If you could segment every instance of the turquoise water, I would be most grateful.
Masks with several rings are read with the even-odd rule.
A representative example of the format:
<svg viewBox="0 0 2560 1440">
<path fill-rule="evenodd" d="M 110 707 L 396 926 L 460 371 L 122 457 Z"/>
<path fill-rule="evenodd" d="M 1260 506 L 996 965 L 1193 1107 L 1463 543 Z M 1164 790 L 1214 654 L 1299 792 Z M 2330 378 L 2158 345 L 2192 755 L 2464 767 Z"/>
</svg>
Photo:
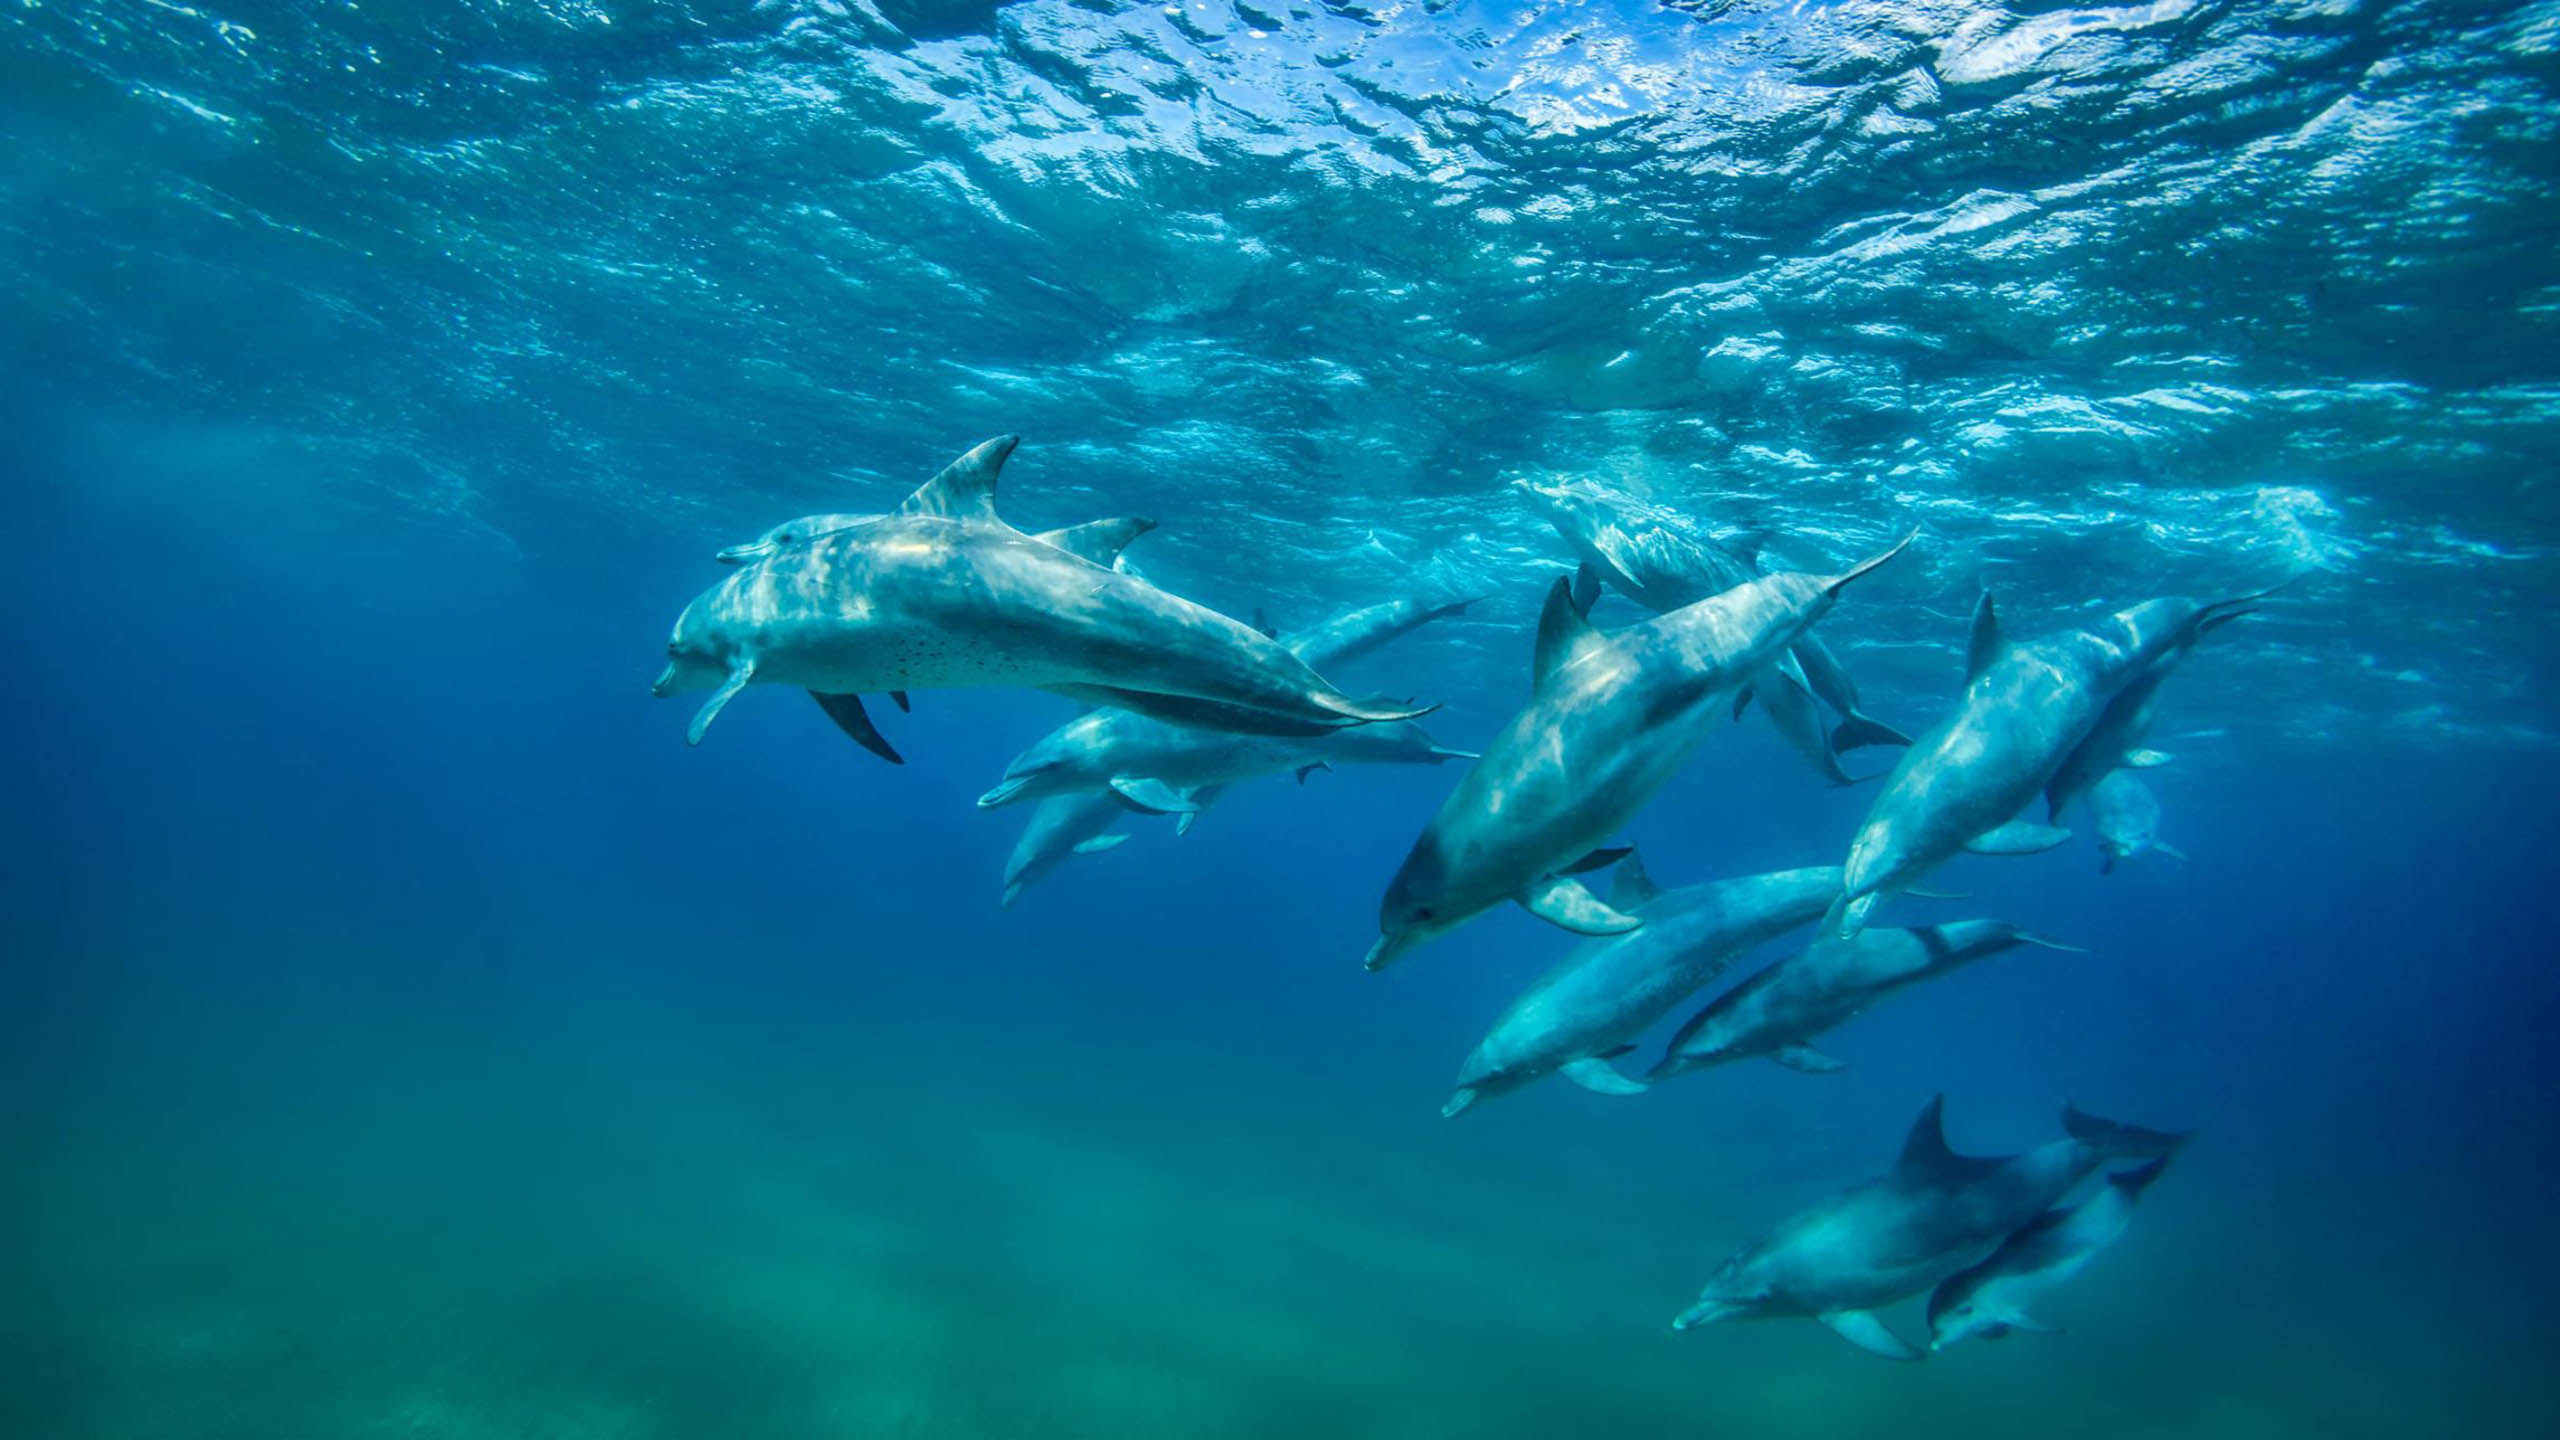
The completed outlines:
<svg viewBox="0 0 2560 1440">
<path fill-rule="evenodd" d="M 2560 458 L 2560 11 L 2550 6 L 1353 4 L 204 5 L 20 4 L 0 15 L 0 505 L 15 547 L 0 918 L 0 1435 L 36 1437 L 1540 1436 L 1661 1432 L 2040 1436 L 2540 1434 L 2549 1412 L 2554 986 L 2541 903 L 2554 846 L 2553 463 Z M 2162 692 L 2162 835 L 2191 857 L 1961 859 L 1935 883 L 2089 954 L 2020 950 L 1895 998 L 1822 1041 L 1840 1075 L 1738 1064 L 1616 1099 L 1548 1080 L 1440 1119 L 1458 1062 L 1569 938 L 1508 907 L 1372 976 L 1378 897 L 1456 771 L 1382 765 L 1237 785 L 1178 840 L 1162 819 L 996 903 L 1024 811 L 971 803 L 1071 705 L 1024 690 L 931 691 L 871 713 L 910 763 L 883 766 L 796 698 L 752 689 L 689 751 L 685 702 L 648 697 L 676 610 L 721 574 L 711 552 L 801 512 L 886 508 L 969 443 L 1011 431 L 1003 511 L 1026 529 L 1146 514 L 1130 563 L 1158 585 L 1289 629 L 1398 594 L 1488 598 L 1345 671 L 1349 688 L 1439 701 L 1433 734 L 1477 749 L 1523 701 L 1538 603 L 1569 555 L 1512 480 L 1594 479 L 1827 567 L 1918 526 L 1916 547 L 1820 624 L 1883 718 L 1918 730 L 1954 701 L 1976 592 L 2035 635 L 2150 597 L 2291 586 L 2198 650 Z M 2062 1328 L 1892 1366 L 1799 1319 L 1669 1330 L 1720 1261 L 1796 1209 L 1880 1172 L 1938 1092 L 1958 1149 L 2004 1155 L 2053 1139 L 2061 1104 L 2196 1134 L 2117 1245 L 2048 1303 Z M 1831 789 L 1755 720 L 1723 727 L 1626 831 L 1665 885 L 1839 861 L 1875 788 Z"/>
</svg>

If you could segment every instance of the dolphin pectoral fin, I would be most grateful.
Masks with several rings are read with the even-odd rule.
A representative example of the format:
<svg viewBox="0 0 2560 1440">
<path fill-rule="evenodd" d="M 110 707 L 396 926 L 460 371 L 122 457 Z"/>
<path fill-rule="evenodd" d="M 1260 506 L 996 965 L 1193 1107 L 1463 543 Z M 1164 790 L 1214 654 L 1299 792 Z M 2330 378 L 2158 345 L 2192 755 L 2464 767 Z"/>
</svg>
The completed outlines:
<svg viewBox="0 0 2560 1440">
<path fill-rule="evenodd" d="M 2191 858 L 2177 847 L 2155 840 L 2150 848 L 2183 864 L 2193 864 Z"/>
<path fill-rule="evenodd" d="M 1909 735 L 1860 713 L 1852 713 L 1832 730 L 1831 747 L 1838 752 L 1877 746 L 1907 747 L 1914 743 Z"/>
<path fill-rule="evenodd" d="M 1330 772 L 1332 768 L 1328 762 L 1317 761 L 1298 767 L 1295 772 L 1296 782 L 1303 787 L 1310 774 L 1319 771 Z"/>
<path fill-rule="evenodd" d="M 736 663 L 726 678 L 699 710 L 688 726 L 687 745 L 698 745 L 709 727 L 729 702 L 752 680 L 755 668 L 752 659 Z"/>
<path fill-rule="evenodd" d="M 1577 570 L 1571 582 L 1570 599 L 1575 610 L 1586 617 L 1599 597 L 1603 586 L 1603 577 L 1598 567 L 1585 560 Z"/>
<path fill-rule="evenodd" d="M 2010 1310 L 2002 1316 L 2001 1325 L 2002 1334 L 2013 1331 L 2031 1334 L 2056 1335 L 2067 1333 L 2062 1327 L 2048 1325 L 2018 1310 Z"/>
<path fill-rule="evenodd" d="M 1127 544 L 1157 527 L 1154 520 L 1136 517 L 1115 517 L 1039 533 L 1032 538 L 1104 568 L 1113 568 Z"/>
<path fill-rule="evenodd" d="M 1737 692 L 1731 713 L 1732 719 L 1739 721 L 1746 712 L 1754 696 L 1754 689 L 1750 686 L 1744 686 Z"/>
<path fill-rule="evenodd" d="M 887 692 L 889 697 L 902 713 L 912 711 L 908 692 L 900 689 Z"/>
<path fill-rule="evenodd" d="M 2024 821 L 2014 821 L 1975 837 L 1962 848 L 1972 853 L 1986 855 L 2020 855 L 2038 853 L 2055 848 L 2069 839 L 2072 832 L 2067 828 Z"/>
<path fill-rule="evenodd" d="M 2138 769 L 2156 768 L 2171 763 L 2174 757 L 2164 752 L 2146 748 L 2137 748 L 2126 752 L 2121 761 L 2127 768 Z"/>
<path fill-rule="evenodd" d="M 1479 1092 L 1474 1086 L 1459 1087 L 1444 1104 L 1441 1113 L 1444 1118 L 1453 1118 L 1470 1107 L 1479 1096 Z"/>
<path fill-rule="evenodd" d="M 1202 812 L 1222 793 L 1225 785 L 1203 785 L 1190 792 L 1195 808 L 1180 815 L 1176 827 L 1177 838 L 1188 835 Z"/>
<path fill-rule="evenodd" d="M 1125 833 L 1116 833 L 1091 838 L 1072 846 L 1073 853 L 1090 855 L 1106 852 L 1128 841 L 1131 837 Z"/>
<path fill-rule="evenodd" d="M 1640 927 L 1643 921 L 1607 906 L 1577 881 L 1563 876 L 1551 876 L 1523 890 L 1516 898 L 1523 907 L 1550 923 L 1577 934 L 1606 935 L 1623 933 Z"/>
<path fill-rule="evenodd" d="M 1806 1045 L 1795 1044 L 1782 1047 L 1771 1053 L 1769 1058 L 1780 1065 L 1803 1073 L 1814 1074 L 1835 1073 L 1848 1067 L 1848 1063 L 1821 1053 Z"/>
<path fill-rule="evenodd" d="M 1584 1057 L 1560 1067 L 1560 1074 L 1585 1090 L 1604 1095 L 1631 1095 L 1645 1093 L 1649 1088 L 1645 1083 L 1626 1077 L 1598 1057 Z"/>
<path fill-rule="evenodd" d="M 1818 1320 L 1850 1343 L 1867 1352 L 1884 1358 L 1902 1361 L 1916 1361 L 1924 1358 L 1922 1352 L 1900 1339 L 1871 1312 L 1863 1310 L 1838 1310 L 1822 1313 Z"/>
<path fill-rule="evenodd" d="M 1579 875 L 1607 867 L 1634 853 L 1634 846 L 1596 848 L 1557 872 L 1562 875 Z"/>
<path fill-rule="evenodd" d="M 869 719 L 858 694 L 831 694 L 812 690 L 808 693 L 845 734 L 876 755 L 892 764 L 904 764 L 903 758 L 884 738 Z"/>
<path fill-rule="evenodd" d="M 1020 435 L 1004 435 L 981 443 L 944 468 L 901 503 L 897 513 L 902 515 L 990 521 L 996 520 L 995 499 L 997 477 L 1006 460 L 1020 442 Z"/>
<path fill-rule="evenodd" d="M 1388 723 L 1417 719 L 1441 708 L 1438 704 L 1423 705 L 1381 697 L 1362 700 L 1341 696 L 1319 694 L 1313 698 L 1319 707 L 1342 717 L 1344 724 Z"/>
<path fill-rule="evenodd" d="M 1148 814 L 1187 814 L 1200 808 L 1196 793 L 1180 790 L 1159 780 L 1142 777 L 1116 777 L 1109 782 L 1110 791 L 1127 807 Z"/>
<path fill-rule="evenodd" d="M 1444 760 L 1454 759 L 1473 760 L 1481 759 L 1481 752 L 1471 752 L 1434 745 L 1426 752 L 1434 763 Z"/>
<path fill-rule="evenodd" d="M 1609 899 L 1611 906 L 1623 912 L 1631 911 L 1659 897 L 1662 892 L 1646 870 L 1639 855 L 1630 853 L 1617 866 Z"/>
</svg>

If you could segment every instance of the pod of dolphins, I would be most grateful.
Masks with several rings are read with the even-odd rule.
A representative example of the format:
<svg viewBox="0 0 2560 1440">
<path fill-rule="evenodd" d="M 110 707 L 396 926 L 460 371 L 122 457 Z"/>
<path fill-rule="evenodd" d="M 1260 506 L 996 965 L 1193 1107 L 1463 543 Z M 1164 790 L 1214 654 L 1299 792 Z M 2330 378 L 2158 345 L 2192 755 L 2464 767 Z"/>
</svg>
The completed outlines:
<svg viewBox="0 0 2560 1440">
<path fill-rule="evenodd" d="M 1445 1116 L 1555 1073 L 1590 1092 L 1626 1096 L 1695 1070 L 1758 1056 L 1808 1074 L 1845 1069 L 1813 1042 L 1891 994 L 2020 946 L 2072 950 L 1993 918 L 1869 929 L 1875 909 L 1960 853 L 2033 854 L 2070 838 L 2059 822 L 2078 805 L 2097 829 L 2103 869 L 2150 849 L 2184 859 L 2156 836 L 2160 806 L 2137 772 L 2169 761 L 2147 745 L 2161 685 L 2201 640 L 2265 597 L 2150 599 L 2084 627 L 2013 642 L 1985 594 L 1973 614 L 1961 698 L 1917 740 L 1867 714 L 1846 667 L 1813 631 L 1853 584 L 1901 554 L 1914 534 L 1835 574 L 1764 569 L 1753 538 L 1713 539 L 1679 516 L 1591 484 L 1519 484 L 1572 550 L 1578 568 L 1548 591 L 1531 652 L 1531 696 L 1478 755 L 1442 747 L 1414 721 L 1436 707 L 1345 692 L 1324 675 L 1471 603 L 1394 599 L 1288 635 L 1229 618 L 1129 573 L 1119 553 L 1154 522 L 1113 517 L 1031 535 L 998 516 L 995 484 L 1018 436 L 977 445 L 888 512 L 802 516 L 718 553 L 734 570 L 682 611 L 654 694 L 712 691 L 687 730 L 691 744 L 751 684 L 800 687 L 865 750 L 902 764 L 860 697 L 972 686 L 1038 687 L 1089 707 L 1018 755 L 977 804 L 1034 806 L 1003 878 L 1003 903 L 1071 857 L 1117 847 L 1128 815 L 1176 816 L 1180 832 L 1234 783 L 1350 765 L 1470 762 L 1387 886 L 1366 968 L 1379 969 L 1508 900 L 1583 940 L 1503 1011 L 1462 1065 Z M 2045 1328 L 2023 1307 L 2122 1235 L 2136 1200 L 2184 1138 L 2064 1110 L 2065 1138 L 2016 1157 L 1966 1157 L 1949 1149 L 1933 1099 L 1889 1172 L 1788 1218 L 1723 1264 L 1675 1329 L 1730 1317 L 1808 1315 L 1879 1356 L 1921 1358 L 1874 1310 L 1926 1292 L 1930 1347 Z M 1872 745 L 1902 749 L 1841 862 L 1663 889 L 1617 836 L 1714 730 L 1753 706 L 1827 782 L 1854 784 L 1841 756 Z M 1641 1080 L 1611 1063 L 1754 948 L 1810 925 L 1810 945 L 1726 990 L 1685 1021 Z M 1589 615 L 1606 589 L 1653 613 L 1605 632 Z M 2075 1205 L 2070 1194 L 2117 1160 L 2138 1161 Z M 1605 899 L 1583 878 L 1614 866 Z"/>
</svg>

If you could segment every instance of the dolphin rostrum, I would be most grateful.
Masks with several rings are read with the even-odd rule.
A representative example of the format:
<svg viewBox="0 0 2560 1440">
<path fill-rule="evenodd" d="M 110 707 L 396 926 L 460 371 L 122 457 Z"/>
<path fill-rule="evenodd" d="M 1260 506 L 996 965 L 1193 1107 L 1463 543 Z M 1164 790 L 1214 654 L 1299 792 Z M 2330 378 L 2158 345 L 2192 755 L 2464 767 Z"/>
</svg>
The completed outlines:
<svg viewBox="0 0 2560 1440">
<path fill-rule="evenodd" d="M 995 515 L 996 475 L 1019 438 L 1005 435 L 973 449 L 929 481 L 889 516 L 815 536 L 744 564 L 686 608 L 668 644 L 670 663 L 653 688 L 660 697 L 704 688 L 714 691 L 687 731 L 694 744 L 731 698 L 752 682 L 804 687 L 851 737 L 888 760 L 899 758 L 862 710 L 860 692 L 998 685 L 1036 686 L 1092 703 L 1122 706 L 1177 723 L 1214 725 L 1255 733 L 1311 735 L 1354 724 L 1411 719 L 1430 708 L 1356 701 L 1251 627 L 1106 566 L 1134 522 L 1105 521 L 1037 537 L 1016 530 Z"/>
<path fill-rule="evenodd" d="M 2039 1295 L 2074 1276 L 2098 1253 L 2122 1237 L 2140 1195 L 2159 1175 L 2170 1159 L 2166 1154 L 2144 1165 L 2110 1175 L 2099 1192 L 2072 1208 L 2048 1210 L 2008 1237 L 1989 1258 L 1939 1283 L 1926 1305 L 1932 1353 L 1974 1336 L 1996 1340 L 2014 1331 L 2043 1332 L 2050 1329 L 2029 1315 L 2025 1307 Z"/>
<path fill-rule="evenodd" d="M 1643 922 L 1635 931 L 1587 940 L 1510 1004 L 1465 1061 L 1443 1115 L 1454 1116 L 1482 1097 L 1508 1092 L 1551 1072 L 1601 1094 L 1636 1094 L 1647 1087 L 1618 1073 L 1607 1061 L 1631 1047 L 1636 1037 L 1751 948 L 1819 918 L 1841 883 L 1837 867 L 1797 869 L 1662 891 L 1647 876 L 1638 855 L 1618 861 L 1609 904 Z"/>
<path fill-rule="evenodd" d="M 1721 705 L 1831 608 L 1844 587 L 1892 558 L 1911 542 L 1910 536 L 1838 576 L 1774 573 L 1614 633 L 1601 633 L 1574 606 L 1570 581 L 1556 581 L 1542 614 L 1534 653 L 1532 698 L 1487 747 L 1414 844 L 1381 903 L 1380 937 L 1367 956 L 1368 969 L 1379 969 L 1405 951 L 1508 899 L 1577 934 L 1611 934 L 1634 928 L 1640 921 L 1604 904 L 1570 875 L 1611 856 L 1595 848 L 1633 816 L 1697 747 Z"/>
<path fill-rule="evenodd" d="M 1968 649 L 1966 690 L 1955 709 L 1911 748 L 1888 776 L 1852 845 L 1836 933 L 1854 936 L 1881 897 L 1902 888 L 1961 851 L 2010 854 L 2048 849 L 2068 838 L 2067 829 L 2015 819 L 2098 723 L 2112 699 L 2164 661 L 2172 665 L 2199 636 L 2231 617 L 2247 600 L 2203 604 L 2175 597 L 2145 602 L 2095 624 L 2015 645 L 2004 637 L 1988 594 L 1977 604 Z"/>
<path fill-rule="evenodd" d="M 1662 1060 L 1647 1074 L 1648 1084 L 1724 1062 L 1760 1056 L 1807 1073 L 1829 1073 L 1846 1065 L 1813 1049 L 1811 1041 L 1897 990 L 1950 973 L 1978 959 L 2029 943 L 2063 949 L 2000 920 L 1968 920 L 1904 930 L 1868 930 L 1849 940 L 1821 936 L 1802 951 L 1768 967 L 1718 997 L 1679 1028 Z"/>
<path fill-rule="evenodd" d="M 1797 1213 L 1725 1262 L 1694 1304 L 1672 1321 L 1682 1331 L 1723 1318 L 1815 1317 L 1860 1348 L 1893 1359 L 1919 1359 L 1922 1353 L 1895 1335 L 1873 1314 L 1875 1308 L 1923 1291 L 1990 1256 L 2009 1235 L 2051 1207 L 2096 1169 L 2114 1158 L 2165 1156 L 2185 1138 L 2119 1124 L 2064 1107 L 2066 1138 L 2013 1157 L 1987 1158 L 1957 1155 L 1947 1146 L 1942 1127 L 1943 1096 L 1922 1110 L 1892 1171 Z"/>
</svg>

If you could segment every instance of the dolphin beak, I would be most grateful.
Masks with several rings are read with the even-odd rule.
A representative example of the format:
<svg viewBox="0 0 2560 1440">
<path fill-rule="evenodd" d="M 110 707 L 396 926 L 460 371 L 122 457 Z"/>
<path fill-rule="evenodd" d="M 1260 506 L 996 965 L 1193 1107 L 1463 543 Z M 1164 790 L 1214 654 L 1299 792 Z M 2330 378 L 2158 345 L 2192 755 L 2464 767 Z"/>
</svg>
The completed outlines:
<svg viewBox="0 0 2560 1440">
<path fill-rule="evenodd" d="M 671 662 L 651 685 L 652 696 L 664 698 L 674 693 L 674 688 L 677 678 L 677 666 Z"/>
<path fill-rule="evenodd" d="M 1034 774 L 1025 774 L 1007 777 L 979 797 L 976 803 L 979 808 L 994 808 L 1008 803 L 1017 798 L 1032 782 Z"/>
<path fill-rule="evenodd" d="M 1672 1320 L 1672 1328 L 1678 1331 L 1684 1331 L 1716 1321 L 1735 1313 L 1736 1307 L 1727 1302 L 1703 1300 L 1680 1313 Z"/>
<path fill-rule="evenodd" d="M 758 541 L 727 547 L 719 551 L 716 558 L 722 564 L 736 565 L 748 563 L 761 558 L 770 553 L 773 547 L 769 541 Z"/>
<path fill-rule="evenodd" d="M 1413 930 L 1405 930 L 1382 935 L 1370 948 L 1363 960 L 1365 970 L 1373 972 L 1383 969 L 1416 943 Z"/>
</svg>

